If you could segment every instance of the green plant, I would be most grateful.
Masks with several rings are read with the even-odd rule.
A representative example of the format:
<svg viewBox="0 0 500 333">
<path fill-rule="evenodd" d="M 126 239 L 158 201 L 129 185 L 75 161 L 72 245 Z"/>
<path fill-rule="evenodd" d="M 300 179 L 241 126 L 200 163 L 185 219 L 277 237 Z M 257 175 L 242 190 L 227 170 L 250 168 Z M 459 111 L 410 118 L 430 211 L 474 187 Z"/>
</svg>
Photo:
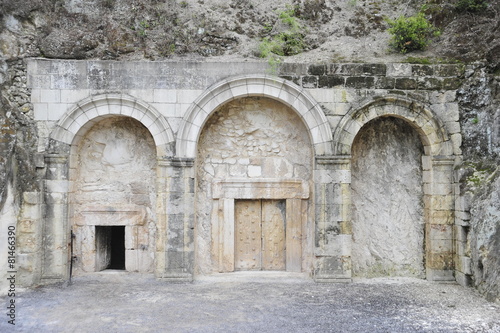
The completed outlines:
<svg viewBox="0 0 500 333">
<path fill-rule="evenodd" d="M 188 6 L 188 5 L 187 1 L 181 1 L 180 4 L 181 8 L 187 8 Z"/>
<path fill-rule="evenodd" d="M 456 3 L 455 7 L 460 11 L 471 12 L 478 12 L 483 10 L 487 8 L 488 4 L 488 1 L 484 0 L 460 0 Z"/>
<path fill-rule="evenodd" d="M 437 36 L 441 33 L 425 18 L 423 13 L 417 13 L 419 14 L 409 17 L 401 16 L 395 20 L 387 19 L 387 21 L 390 27 L 388 30 L 392 37 L 390 45 L 400 52 L 405 53 L 416 50 L 423 50 L 429 44 L 429 39 L 433 36 Z"/>
<path fill-rule="evenodd" d="M 286 28 L 282 31 L 271 36 L 265 37 L 262 39 L 259 46 L 260 56 L 264 58 L 279 56 L 288 56 L 297 54 L 303 52 L 305 48 L 303 29 L 295 16 L 294 7 L 289 7 L 285 10 L 278 13 L 278 17 L 281 22 Z M 270 32 L 272 28 L 265 26 L 266 31 Z"/>
</svg>

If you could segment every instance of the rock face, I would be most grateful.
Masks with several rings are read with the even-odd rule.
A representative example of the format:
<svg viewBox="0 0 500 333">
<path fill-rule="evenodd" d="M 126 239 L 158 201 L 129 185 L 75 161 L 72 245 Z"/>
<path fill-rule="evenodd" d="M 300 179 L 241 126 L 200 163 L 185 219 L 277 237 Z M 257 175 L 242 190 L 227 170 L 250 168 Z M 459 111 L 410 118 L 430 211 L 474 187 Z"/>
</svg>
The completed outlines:
<svg viewBox="0 0 500 333">
<path fill-rule="evenodd" d="M 395 275 L 423 277 L 425 273 L 424 268 L 424 220 L 423 215 L 422 170 L 421 160 L 423 149 L 420 139 L 414 130 L 402 120 L 395 118 L 381 118 L 370 123 L 358 134 L 353 149 L 352 180 L 353 226 L 353 275 L 366 277 Z"/>
<path fill-rule="evenodd" d="M 461 125 L 465 134 L 463 143 L 464 161 L 459 173 L 461 182 L 460 193 L 457 210 L 457 223 L 465 226 L 465 231 L 468 235 L 466 250 L 472 261 L 463 263 L 472 272 L 472 282 L 489 300 L 496 301 L 500 300 L 500 287 L 499 283 L 500 269 L 499 261 L 500 227 L 500 204 L 499 200 L 500 190 L 500 88 L 499 77 L 488 74 L 487 68 L 475 65 L 469 67 L 466 81 L 459 91 L 459 98 L 461 109 Z"/>
</svg>

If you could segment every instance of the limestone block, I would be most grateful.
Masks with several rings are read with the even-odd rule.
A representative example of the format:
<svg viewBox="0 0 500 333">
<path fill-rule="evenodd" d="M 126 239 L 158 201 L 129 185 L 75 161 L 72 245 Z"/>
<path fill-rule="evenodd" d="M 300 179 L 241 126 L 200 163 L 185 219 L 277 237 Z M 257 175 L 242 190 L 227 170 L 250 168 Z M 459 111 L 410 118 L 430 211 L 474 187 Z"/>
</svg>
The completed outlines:
<svg viewBox="0 0 500 333">
<path fill-rule="evenodd" d="M 130 250 L 126 249 L 125 252 L 125 269 L 128 271 L 139 271 L 140 261 L 138 254 L 139 254 L 139 251 L 135 250 Z"/>
<path fill-rule="evenodd" d="M 387 69 L 386 76 L 390 77 L 391 76 L 395 77 L 406 76 L 412 76 L 412 66 L 411 64 L 399 63 L 390 63 L 392 64 L 387 64 Z"/>
<path fill-rule="evenodd" d="M 457 225 L 464 226 L 469 226 L 470 224 L 470 220 L 471 218 L 470 213 L 461 211 L 455 211 L 455 222 Z"/>
<path fill-rule="evenodd" d="M 470 250 L 468 246 L 467 242 L 464 242 L 456 240 L 455 243 L 455 255 L 458 256 L 469 256 L 470 254 Z"/>
<path fill-rule="evenodd" d="M 453 151 L 457 154 L 460 155 L 461 153 L 462 139 L 462 135 L 459 133 L 455 133 L 450 136 L 451 138 L 452 143 L 453 147 Z"/>
<path fill-rule="evenodd" d="M 454 197 L 451 195 L 433 195 L 431 198 L 431 207 L 435 210 L 449 210 L 453 205 L 454 201 Z"/>
<path fill-rule="evenodd" d="M 138 248 L 138 227 L 134 226 L 126 226 L 125 229 L 125 249 L 132 250 L 134 250 Z"/>
<path fill-rule="evenodd" d="M 90 96 L 90 90 L 88 89 L 80 89 L 76 90 L 60 90 L 60 102 L 62 103 L 73 104 L 73 105 L 86 98 Z"/>
<path fill-rule="evenodd" d="M 350 103 L 355 102 L 357 98 L 356 93 L 354 89 L 348 89 L 338 88 L 340 89 L 335 89 L 333 90 L 335 98 L 334 101 L 337 103 Z"/>
<path fill-rule="evenodd" d="M 335 98 L 334 90 L 332 89 L 307 89 L 307 90 L 316 101 L 320 103 L 330 103 L 334 102 Z"/>
<path fill-rule="evenodd" d="M 431 253 L 427 253 L 426 259 L 427 273 L 430 270 L 449 270 L 452 274 L 454 266 L 453 263 L 453 257 L 452 252 L 439 252 L 437 253 L 433 252 Z"/>
<path fill-rule="evenodd" d="M 333 256 L 337 257 L 344 256 L 351 256 L 352 235 L 340 234 L 327 233 L 325 236 L 325 240 L 321 247 L 315 249 L 315 255 L 320 256 Z"/>
<path fill-rule="evenodd" d="M 45 195 L 45 200 L 46 204 L 62 204 L 66 203 L 67 198 L 67 194 L 66 193 L 62 193 L 54 192 L 53 193 L 49 193 Z"/>
<path fill-rule="evenodd" d="M 471 286 L 473 281 L 471 275 L 467 275 L 461 272 L 457 271 L 455 271 L 455 278 L 457 283 L 462 286 L 467 287 Z"/>
<path fill-rule="evenodd" d="M 229 175 L 232 177 L 243 177 L 247 175 L 248 170 L 246 165 L 236 164 L 234 165 L 230 165 L 229 168 Z"/>
<path fill-rule="evenodd" d="M 441 210 L 427 210 L 425 211 L 430 211 L 429 215 L 430 215 L 429 219 L 430 223 L 435 224 L 453 224 L 454 220 L 454 214 L 452 210 L 448 209 L 445 209 Z"/>
<path fill-rule="evenodd" d="M 454 134 L 461 133 L 461 129 L 460 124 L 458 121 L 447 121 L 446 123 L 445 121 L 445 126 L 449 134 Z"/>
<path fill-rule="evenodd" d="M 471 258 L 469 257 L 463 256 L 459 256 L 457 261 L 456 264 L 456 270 L 465 274 L 470 275 L 472 274 L 471 265 Z"/>
<path fill-rule="evenodd" d="M 432 169 L 432 157 L 427 155 L 423 155 L 422 158 L 422 168 L 424 171 L 428 171 Z M 424 182 L 426 182 L 425 179 Z"/>
<path fill-rule="evenodd" d="M 36 232 L 38 228 L 37 221 L 28 219 L 24 219 L 19 221 L 17 226 L 19 234 L 20 233 L 32 233 Z"/>
<path fill-rule="evenodd" d="M 262 168 L 261 166 L 253 165 L 249 165 L 248 168 L 248 176 L 253 178 L 257 177 L 261 177 L 262 173 Z"/>
<path fill-rule="evenodd" d="M 462 227 L 464 226 L 459 226 L 455 225 L 454 227 L 455 233 L 454 233 L 456 241 L 463 242 L 467 242 L 468 238 L 468 228 Z"/>
<path fill-rule="evenodd" d="M 23 253 L 32 253 L 36 252 L 40 248 L 40 244 L 41 240 L 39 239 L 38 235 L 30 233 L 19 233 L 17 236 L 17 247 L 22 250 Z"/>
<path fill-rule="evenodd" d="M 48 104 L 44 103 L 36 103 L 33 105 L 34 115 L 34 120 L 40 121 L 44 121 L 48 120 L 49 116 L 48 108 Z"/>
<path fill-rule="evenodd" d="M 137 245 L 140 250 L 144 250 L 145 251 L 149 249 L 150 252 L 154 249 L 150 249 L 149 248 L 150 240 L 150 235 L 149 231 L 148 226 L 142 226 L 137 228 Z"/>
<path fill-rule="evenodd" d="M 472 198 L 472 195 L 468 194 L 470 195 L 465 194 L 467 195 L 461 195 L 457 197 L 455 203 L 455 207 L 457 211 L 470 211 L 470 207 Z"/>
<path fill-rule="evenodd" d="M 340 282 L 347 282 L 351 280 L 350 257 L 328 256 L 322 256 L 317 258 L 316 263 L 316 267 L 314 273 L 314 277 L 315 281 L 320 282 L 333 282 L 331 281 Z"/>
<path fill-rule="evenodd" d="M 431 268 L 428 266 L 426 270 L 426 278 L 428 281 L 443 282 L 448 282 L 455 281 L 454 274 L 454 270 L 450 269 L 439 269 Z"/>
<path fill-rule="evenodd" d="M 267 158 L 263 160 L 262 170 L 262 174 L 270 178 L 293 178 L 293 165 L 284 158 Z M 250 166 L 249 167 L 249 172 L 250 174 Z"/>
<path fill-rule="evenodd" d="M 456 100 L 456 92 L 455 90 L 452 90 L 448 91 L 431 91 L 429 94 L 429 101 L 433 104 L 441 104 L 453 102 Z"/>
<path fill-rule="evenodd" d="M 440 225 L 432 224 L 428 226 L 427 233 L 427 239 L 431 240 L 431 242 L 434 242 L 434 240 L 451 240 L 453 235 L 452 231 L 454 226 L 450 225 L 446 225 L 438 224 Z"/>
</svg>

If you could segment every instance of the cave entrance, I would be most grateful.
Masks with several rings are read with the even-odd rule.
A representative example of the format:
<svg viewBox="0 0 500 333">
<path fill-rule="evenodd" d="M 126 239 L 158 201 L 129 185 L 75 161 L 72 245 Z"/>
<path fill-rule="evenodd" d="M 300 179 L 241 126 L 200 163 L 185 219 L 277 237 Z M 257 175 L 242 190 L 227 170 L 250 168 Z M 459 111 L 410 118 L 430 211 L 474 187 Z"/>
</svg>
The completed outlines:
<svg viewBox="0 0 500 333">
<path fill-rule="evenodd" d="M 96 248 L 96 271 L 101 271 L 106 269 L 125 270 L 125 226 L 96 226 L 95 232 Z"/>
</svg>

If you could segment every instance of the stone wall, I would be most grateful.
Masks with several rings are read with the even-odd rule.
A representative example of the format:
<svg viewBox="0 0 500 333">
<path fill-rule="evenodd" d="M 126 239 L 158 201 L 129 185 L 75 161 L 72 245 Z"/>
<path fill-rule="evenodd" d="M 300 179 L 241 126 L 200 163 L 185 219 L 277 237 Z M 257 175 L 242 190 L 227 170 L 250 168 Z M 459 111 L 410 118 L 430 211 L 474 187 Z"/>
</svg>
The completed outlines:
<svg viewBox="0 0 500 333">
<path fill-rule="evenodd" d="M 141 122 L 149 131 L 154 141 L 158 163 L 156 183 L 156 229 L 155 275 L 170 279 L 192 279 L 193 275 L 214 272 L 213 257 L 209 258 L 210 238 L 213 212 L 202 198 L 210 188 L 202 185 L 209 177 L 218 187 L 214 200 L 229 203 L 246 196 L 252 186 L 263 186 L 256 198 L 286 199 L 287 216 L 308 216 L 292 230 L 306 226 L 297 236 L 306 240 L 299 246 L 303 262 L 298 267 L 322 281 L 350 280 L 352 276 L 351 252 L 353 235 L 351 189 L 351 148 L 358 133 L 370 120 L 386 116 L 399 117 L 415 129 L 423 146 L 421 183 L 424 195 L 425 247 L 426 278 L 433 280 L 454 280 L 453 217 L 454 189 L 453 166 L 461 162 L 461 138 L 456 88 L 460 85 L 465 68 L 460 65 L 364 64 L 326 64 L 322 65 L 284 64 L 279 73 L 269 74 L 267 64 L 260 62 L 225 63 L 70 61 L 32 59 L 27 61 L 27 76 L 38 134 L 38 152 L 46 158 L 39 163 L 46 186 L 42 202 L 32 204 L 46 211 L 33 224 L 45 228 L 31 229 L 34 239 L 44 239 L 38 259 L 27 261 L 34 267 L 42 266 L 42 272 L 34 271 L 26 281 L 51 281 L 67 278 L 69 227 L 73 222 L 67 205 L 72 194 L 71 177 L 77 143 L 84 132 L 107 117 L 129 117 Z M 259 114 L 253 119 L 240 119 L 244 123 L 259 119 L 260 132 L 268 119 L 273 119 L 286 110 L 288 122 L 277 121 L 278 132 L 268 132 L 278 137 L 288 133 L 306 135 L 300 140 L 311 150 L 294 151 L 296 145 L 286 142 L 293 159 L 264 156 L 279 154 L 283 148 L 279 142 L 255 138 L 251 146 L 245 145 L 251 135 L 246 128 L 236 128 L 231 118 L 240 117 L 244 114 Z M 249 156 L 236 158 L 230 149 L 227 157 L 218 156 L 214 159 L 229 159 L 220 165 L 208 159 L 208 153 L 219 154 L 220 145 L 226 143 L 227 128 L 242 140 L 233 143 Z M 247 181 L 216 182 L 219 173 L 220 177 L 261 178 L 253 185 Z M 206 144 L 207 133 L 220 135 L 216 141 Z M 56 229 L 60 236 L 44 238 L 44 233 L 53 234 Z M 229 211 L 223 213 L 222 221 L 231 220 Z M 28 249 L 28 243 L 20 242 L 20 250 Z M 220 120 L 221 112 L 228 112 L 227 119 Z M 215 132 L 208 130 L 214 126 L 223 126 Z M 293 124 L 300 127 L 282 127 L 284 123 Z M 279 178 L 268 182 L 265 177 Z M 195 177 L 200 185 L 194 188 Z M 258 109 L 269 110 L 260 114 Z"/>
</svg>

